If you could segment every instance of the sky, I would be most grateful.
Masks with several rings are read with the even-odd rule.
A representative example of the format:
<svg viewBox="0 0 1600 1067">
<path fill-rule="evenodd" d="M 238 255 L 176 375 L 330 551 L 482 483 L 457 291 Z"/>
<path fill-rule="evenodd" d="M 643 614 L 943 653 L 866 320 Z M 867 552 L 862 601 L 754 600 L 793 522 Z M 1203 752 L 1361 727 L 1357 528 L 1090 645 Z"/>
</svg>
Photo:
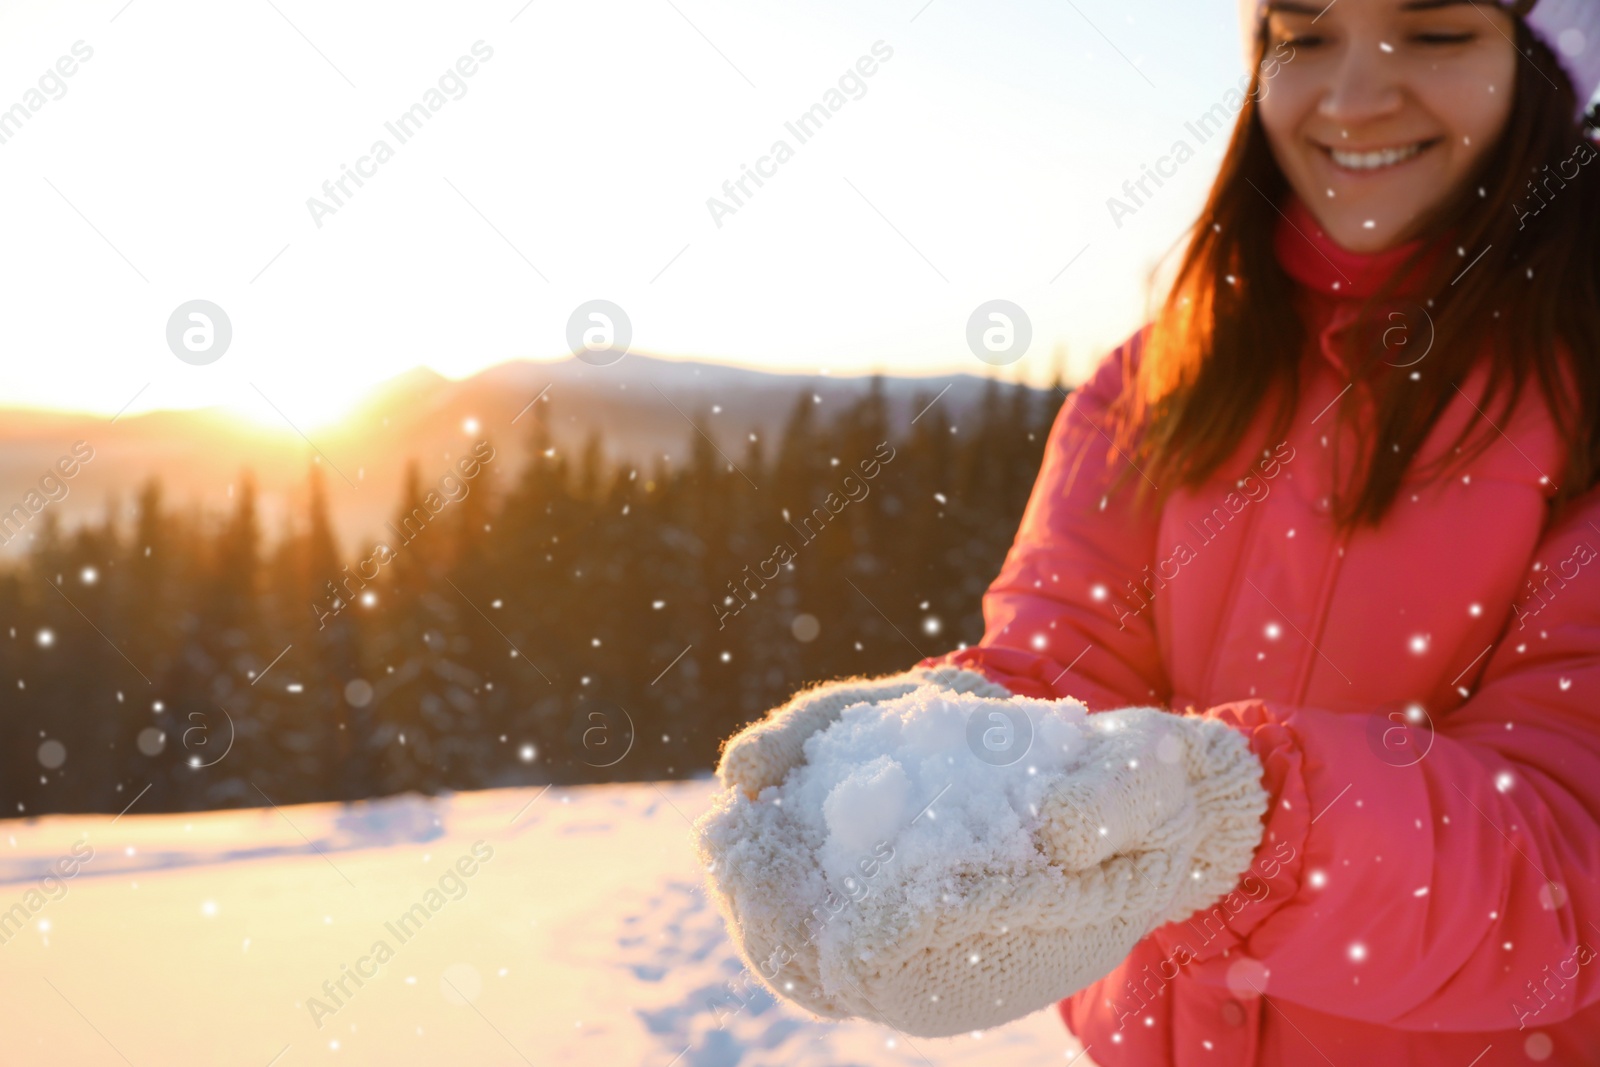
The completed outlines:
<svg viewBox="0 0 1600 1067">
<path fill-rule="evenodd" d="M 1074 381 L 1146 318 L 1149 274 L 1196 215 L 1221 154 L 1220 138 L 1197 146 L 1184 124 L 1222 99 L 1244 71 L 1234 0 L 1022 0 L 998 8 L 964 0 L 734 2 L 730 0 L 310 4 L 302 0 L 246 0 L 226 5 L 150 0 L 57 4 L 12 0 L 0 8 L 0 111 L 22 104 L 0 144 L 0 193 L 9 207 L 0 275 L 5 299 L 0 404 L 105 413 L 220 404 L 274 423 L 325 424 L 375 383 L 420 364 L 456 378 L 509 359 L 568 357 L 568 321 L 586 301 L 609 300 L 628 315 L 632 350 L 777 370 L 912 374 L 968 371 L 1047 381 L 1061 345 Z M 992 299 L 1020 306 L 1032 326 L 1028 350 L 1015 362 L 992 368 L 969 346 L 969 319 Z M 1182 137 L 1199 151 L 1134 214 L 1114 220 L 1106 201 Z M 225 351 L 203 333 L 184 306 L 199 299 L 222 309 L 231 334 Z M 803 141 L 787 126 L 837 89 L 836 110 Z M 749 168 L 768 172 L 734 199 L 723 190 Z M 192 364 L 174 353 L 190 337 L 212 361 Z M 414 104 L 428 117 L 397 126 Z"/>
</svg>

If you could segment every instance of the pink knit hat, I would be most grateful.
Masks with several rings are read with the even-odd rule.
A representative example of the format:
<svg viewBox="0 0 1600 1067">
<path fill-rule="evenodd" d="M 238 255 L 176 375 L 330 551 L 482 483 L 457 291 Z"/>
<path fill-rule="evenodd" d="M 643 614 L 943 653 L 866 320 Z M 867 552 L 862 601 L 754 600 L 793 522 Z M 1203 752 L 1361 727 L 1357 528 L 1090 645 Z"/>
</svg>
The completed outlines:
<svg viewBox="0 0 1600 1067">
<path fill-rule="evenodd" d="M 1550 48 L 1571 80 L 1578 100 L 1578 119 L 1582 118 L 1600 84 L 1600 0 L 1535 0 L 1532 10 L 1523 17 L 1533 34 Z M 1267 0 L 1240 0 L 1247 62 L 1253 63 L 1255 37 Z M 1517 0 L 1499 0 L 1502 6 L 1514 10 L 1519 6 Z"/>
</svg>

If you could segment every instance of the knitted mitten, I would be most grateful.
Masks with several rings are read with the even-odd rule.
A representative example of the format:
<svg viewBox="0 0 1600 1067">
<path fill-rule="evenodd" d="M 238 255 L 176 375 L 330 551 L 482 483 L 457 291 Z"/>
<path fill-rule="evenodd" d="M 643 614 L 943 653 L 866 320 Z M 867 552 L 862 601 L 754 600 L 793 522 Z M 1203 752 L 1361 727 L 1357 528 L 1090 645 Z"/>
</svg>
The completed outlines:
<svg viewBox="0 0 1600 1067">
<path fill-rule="evenodd" d="M 939 871 L 941 892 L 932 896 L 897 883 L 895 852 L 863 859 L 862 877 L 835 888 L 821 875 L 816 851 L 822 844 L 787 805 L 728 790 L 696 825 L 697 843 L 717 897 L 745 960 L 773 992 L 826 1017 L 866 1017 L 916 1036 L 944 1036 L 993 1027 L 1045 1007 L 1107 975 L 1150 930 L 1203 908 L 1232 889 L 1253 859 L 1267 797 L 1259 782 L 1262 768 L 1243 735 L 1216 721 L 1145 708 L 1125 708 L 1086 717 L 1059 770 L 1029 776 L 1023 826 L 1034 846 L 1025 857 L 950 864 Z M 942 693 L 939 698 L 979 712 L 1002 706 L 1032 714 L 1050 702 Z"/>
<path fill-rule="evenodd" d="M 789 770 L 801 762 L 805 739 L 838 720 L 843 709 L 856 703 L 877 702 L 901 696 L 927 683 L 955 692 L 1002 698 L 1010 697 L 1010 691 L 979 673 L 955 667 L 932 668 L 917 667 L 899 674 L 874 678 L 856 677 L 822 683 L 797 693 L 763 719 L 748 726 L 725 742 L 716 774 L 725 789 L 740 788 L 753 799 L 766 786 L 780 784 Z"/>
<path fill-rule="evenodd" d="M 1089 716 L 1086 744 L 1074 769 L 1062 777 L 1040 806 L 1037 841 L 1053 862 L 1069 872 L 1104 870 L 1116 857 L 1132 861 L 1139 881 L 1128 904 L 1154 908 L 1151 928 L 1184 918 L 1232 890 L 1251 862 L 1261 838 L 1267 795 L 1260 782 L 1263 769 L 1244 735 L 1218 720 L 1169 713 L 1153 707 L 1131 707 Z"/>
</svg>

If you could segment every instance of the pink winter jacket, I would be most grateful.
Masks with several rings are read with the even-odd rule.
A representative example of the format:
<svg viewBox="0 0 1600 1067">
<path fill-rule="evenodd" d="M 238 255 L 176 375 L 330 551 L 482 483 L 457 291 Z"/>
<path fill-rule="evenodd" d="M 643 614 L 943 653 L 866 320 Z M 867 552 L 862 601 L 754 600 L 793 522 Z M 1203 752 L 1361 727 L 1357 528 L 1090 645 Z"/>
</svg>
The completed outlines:
<svg viewBox="0 0 1600 1067">
<path fill-rule="evenodd" d="M 1337 537 L 1326 510 L 1336 447 L 1350 471 L 1358 431 L 1333 441 L 1333 405 L 1348 383 L 1331 340 L 1406 250 L 1359 256 L 1337 246 L 1295 200 L 1276 237 L 1278 259 L 1296 282 L 1309 340 L 1302 396 L 1286 442 L 1262 444 L 1268 409 L 1228 470 L 1254 472 L 1175 494 L 1159 513 L 1131 508 L 1131 489 L 1107 497 L 1108 470 L 1107 408 L 1140 358 L 1140 336 L 1109 356 L 1061 409 L 1015 542 L 983 601 L 987 629 L 981 644 L 921 662 L 962 664 L 1030 697 L 1075 696 L 1095 711 L 1140 704 L 1219 718 L 1248 735 L 1272 797 L 1255 863 L 1213 908 L 1151 932 L 1108 977 L 1060 1003 L 1061 1015 L 1098 1064 L 1189 1067 L 1308 1064 L 1473 1067 L 1534 1063 L 1600 1065 L 1600 561 L 1600 489 L 1552 515 L 1547 502 L 1562 471 L 1563 446 L 1534 384 L 1479 458 L 1447 481 L 1411 482 L 1381 526 Z M 1439 455 L 1481 399 L 1482 366 L 1437 425 L 1419 461 Z"/>
</svg>

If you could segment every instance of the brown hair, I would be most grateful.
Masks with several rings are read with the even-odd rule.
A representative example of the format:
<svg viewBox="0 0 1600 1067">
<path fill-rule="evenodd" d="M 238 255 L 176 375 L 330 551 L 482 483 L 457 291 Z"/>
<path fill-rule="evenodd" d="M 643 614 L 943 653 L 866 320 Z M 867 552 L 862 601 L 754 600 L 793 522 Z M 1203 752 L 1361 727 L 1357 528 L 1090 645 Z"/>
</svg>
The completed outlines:
<svg viewBox="0 0 1600 1067">
<path fill-rule="evenodd" d="M 1368 383 L 1374 399 L 1374 425 L 1362 429 L 1368 456 L 1348 498 L 1336 471 L 1332 516 L 1341 528 L 1379 522 L 1400 492 L 1402 476 L 1473 365 L 1486 356 L 1492 363 L 1484 396 L 1471 398 L 1486 419 L 1502 425 L 1533 370 L 1569 452 L 1565 470 L 1544 472 L 1556 483 L 1555 507 L 1592 485 L 1600 468 L 1600 167 L 1582 167 L 1575 178 L 1559 172 L 1561 163 L 1592 158 L 1596 150 L 1573 120 L 1577 98 L 1553 54 L 1517 19 L 1514 104 L 1501 139 L 1460 193 L 1438 211 L 1416 252 L 1364 304 L 1341 352 L 1358 385 Z M 1269 442 L 1281 440 L 1294 414 L 1300 386 L 1299 364 L 1307 338 L 1296 307 L 1296 284 L 1281 268 L 1273 248 L 1281 203 L 1290 187 L 1271 154 L 1256 108 L 1266 39 L 1260 34 L 1256 73 L 1207 203 L 1193 228 L 1171 288 L 1146 337 L 1139 368 L 1112 409 L 1117 446 L 1145 477 L 1134 480 L 1140 499 L 1154 483 L 1163 501 L 1175 486 L 1199 486 L 1235 453 L 1264 400 L 1280 387 Z M 1417 280 L 1433 326 L 1433 343 L 1424 361 L 1403 368 L 1382 358 L 1382 311 L 1399 305 L 1394 291 L 1403 278 Z M 1497 436 L 1491 424 L 1475 447 L 1462 447 L 1478 419 L 1474 417 L 1443 455 L 1471 460 Z M 1559 345 L 1572 354 L 1573 394 L 1561 383 Z M 1474 269 L 1457 279 L 1468 262 L 1455 251 L 1486 249 Z M 1129 464 L 1114 482 L 1119 486 L 1137 469 Z M 1517 205 L 1546 204 L 1536 215 Z M 1488 400 L 1505 397 L 1498 414 Z M 1447 234 L 1450 254 L 1437 254 Z"/>
</svg>

